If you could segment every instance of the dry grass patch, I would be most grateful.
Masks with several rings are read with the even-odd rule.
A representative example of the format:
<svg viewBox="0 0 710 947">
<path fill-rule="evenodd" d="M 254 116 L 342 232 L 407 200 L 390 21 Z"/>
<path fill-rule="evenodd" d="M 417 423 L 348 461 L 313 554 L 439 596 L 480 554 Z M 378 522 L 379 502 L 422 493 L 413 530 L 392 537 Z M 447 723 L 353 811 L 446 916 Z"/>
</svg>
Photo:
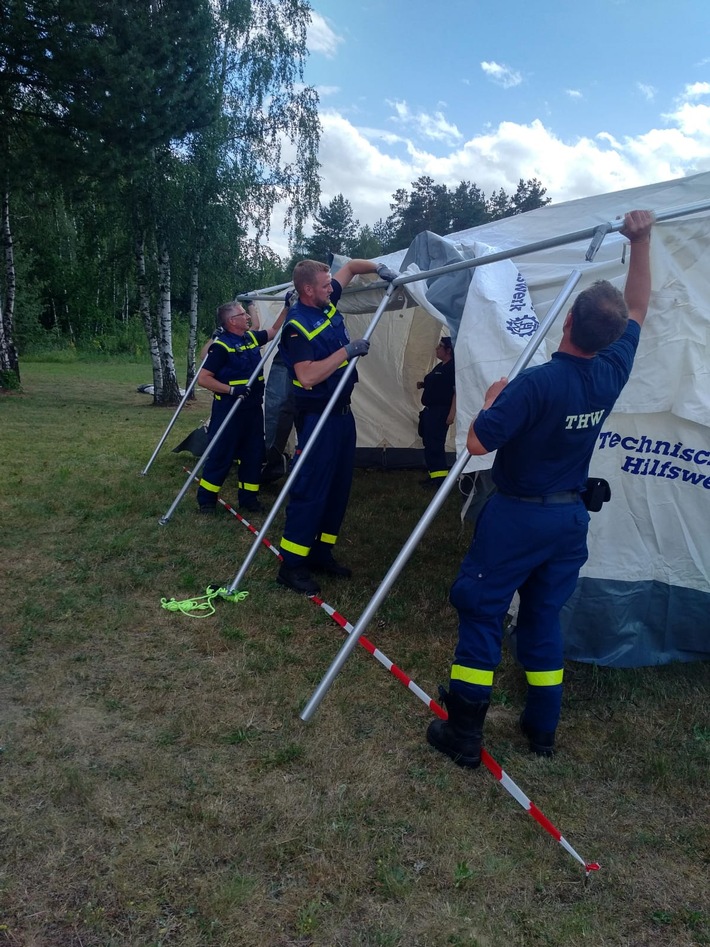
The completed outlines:
<svg viewBox="0 0 710 947">
<path fill-rule="evenodd" d="M 25 947 L 507 947 L 588 947 L 692 947 L 710 943 L 707 902 L 708 806 L 708 666 L 703 664 L 620 671 L 569 664 L 559 755 L 550 762 L 528 756 L 516 728 L 525 682 L 508 653 L 499 672 L 487 732 L 488 748 L 584 858 L 601 861 L 602 870 L 585 885 L 581 868 L 483 772 L 461 771 L 430 749 L 423 739 L 430 712 L 362 649 L 357 648 L 309 725 L 297 717 L 344 640 L 342 632 L 321 609 L 275 585 L 276 558 L 261 550 L 246 579 L 247 599 L 237 605 L 218 600 L 214 616 L 199 621 L 160 609 L 160 599 L 200 596 L 210 582 L 231 582 L 252 542 L 251 535 L 227 513 L 208 521 L 196 516 L 191 492 L 165 528 L 157 524 L 184 482 L 183 457 L 168 452 L 209 412 L 206 400 L 184 413 L 147 478 L 139 475 L 170 417 L 133 390 L 148 375 L 144 366 L 28 365 L 23 395 L 3 400 L 2 513 L 3 528 L 0 701 L 2 795 L 0 799 L 0 942 Z M 455 614 L 447 602 L 448 589 L 470 539 L 451 497 L 366 632 L 369 638 L 432 696 L 447 673 L 455 637 Z M 353 582 L 324 581 L 324 597 L 354 624 L 428 503 L 417 473 L 357 472 L 340 555 L 357 573 Z"/>
</svg>

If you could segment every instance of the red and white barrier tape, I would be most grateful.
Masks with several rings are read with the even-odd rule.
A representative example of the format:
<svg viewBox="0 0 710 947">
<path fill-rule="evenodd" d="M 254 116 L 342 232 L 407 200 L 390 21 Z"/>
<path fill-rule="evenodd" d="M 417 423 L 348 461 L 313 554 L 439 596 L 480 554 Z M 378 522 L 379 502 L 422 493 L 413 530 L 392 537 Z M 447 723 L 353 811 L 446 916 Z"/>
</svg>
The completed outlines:
<svg viewBox="0 0 710 947">
<path fill-rule="evenodd" d="M 482 747 L 481 752 L 481 762 L 496 779 L 533 819 L 539 823 L 564 849 L 584 867 L 587 878 L 591 872 L 600 870 L 600 865 L 595 862 L 586 863 L 554 825 L 517 785 L 488 752 Z M 360 635 L 359 643 L 371 654 L 402 684 L 413 693 L 439 717 L 444 720 L 448 719 L 447 711 L 432 698 L 370 641 L 364 635 Z M 317 595 L 308 598 L 320 607 L 345 631 L 349 634 L 355 630 L 353 624 Z M 218 496 L 218 501 L 256 536 L 260 536 L 261 542 L 281 561 L 282 556 L 276 547 L 265 537 L 261 537 L 259 531 L 223 499 Z"/>
</svg>

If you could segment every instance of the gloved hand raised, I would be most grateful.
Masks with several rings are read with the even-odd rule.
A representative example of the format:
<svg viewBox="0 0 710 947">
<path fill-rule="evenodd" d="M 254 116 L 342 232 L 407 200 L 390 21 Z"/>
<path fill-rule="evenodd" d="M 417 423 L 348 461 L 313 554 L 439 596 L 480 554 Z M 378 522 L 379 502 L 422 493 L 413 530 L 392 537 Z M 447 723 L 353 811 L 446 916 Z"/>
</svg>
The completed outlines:
<svg viewBox="0 0 710 947">
<path fill-rule="evenodd" d="M 358 339 L 350 342 L 344 346 L 348 360 L 358 356 L 363 356 L 368 353 L 370 345 L 369 341 L 364 339 Z"/>
<path fill-rule="evenodd" d="M 248 386 L 240 385 L 230 386 L 230 393 L 232 397 L 239 398 L 247 399 L 251 394 L 251 390 Z"/>
<path fill-rule="evenodd" d="M 285 308 L 289 308 L 293 305 L 298 301 L 298 294 L 295 289 L 287 292 L 285 296 L 284 303 Z"/>
<path fill-rule="evenodd" d="M 391 269 L 381 262 L 377 267 L 376 270 L 377 275 L 383 280 L 387 282 L 391 282 L 399 276 L 400 274 Z"/>
</svg>

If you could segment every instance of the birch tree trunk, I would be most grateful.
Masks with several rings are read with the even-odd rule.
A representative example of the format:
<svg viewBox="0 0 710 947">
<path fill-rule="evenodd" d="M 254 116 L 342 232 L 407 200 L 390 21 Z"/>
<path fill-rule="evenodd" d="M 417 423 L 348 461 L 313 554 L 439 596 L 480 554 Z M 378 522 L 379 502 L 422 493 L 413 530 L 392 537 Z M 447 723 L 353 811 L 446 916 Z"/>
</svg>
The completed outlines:
<svg viewBox="0 0 710 947">
<path fill-rule="evenodd" d="M 136 262 L 139 309 L 149 346 L 153 373 L 154 403 L 158 394 L 162 397 L 162 391 L 163 387 L 160 355 L 156 331 L 151 315 L 150 306 L 150 298 L 147 283 L 145 256 L 145 246 L 144 235 L 141 231 L 136 238 L 134 250 Z"/>
<path fill-rule="evenodd" d="M 11 388 L 18 388 L 20 384 L 19 360 L 14 343 L 14 315 L 16 292 L 16 277 L 12 236 L 10 225 L 9 202 L 9 190 L 6 186 L 3 193 L 2 208 L 2 221 L 0 227 L 0 238 L 3 249 L 5 273 L 5 297 L 0 304 L 0 387 Z"/>
<path fill-rule="evenodd" d="M 190 298 L 189 319 L 189 332 L 187 358 L 186 390 L 190 387 L 196 373 L 196 357 L 198 302 L 199 273 L 200 253 L 199 249 L 195 249 L 191 264 L 189 294 Z M 190 401 L 195 399 L 194 387 L 190 396 Z"/>
<path fill-rule="evenodd" d="M 166 239 L 161 235 L 159 244 L 158 263 L 159 291 L 158 316 L 159 320 L 159 339 L 160 361 L 163 381 L 161 398 L 154 397 L 154 404 L 170 405 L 178 404 L 181 398 L 178 384 L 172 347 L 171 286 L 170 259 Z"/>
</svg>

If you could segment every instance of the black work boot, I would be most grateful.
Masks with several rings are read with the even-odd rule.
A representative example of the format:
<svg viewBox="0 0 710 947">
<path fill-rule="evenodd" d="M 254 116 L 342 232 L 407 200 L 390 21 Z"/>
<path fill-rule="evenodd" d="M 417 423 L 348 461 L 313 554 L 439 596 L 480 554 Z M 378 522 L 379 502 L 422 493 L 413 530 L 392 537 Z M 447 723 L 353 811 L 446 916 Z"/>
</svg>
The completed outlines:
<svg viewBox="0 0 710 947">
<path fill-rule="evenodd" d="M 288 566 L 282 562 L 277 577 L 277 582 L 282 585 L 294 591 L 311 596 L 320 594 L 320 588 L 305 565 Z"/>
<path fill-rule="evenodd" d="M 529 726 L 525 720 L 525 712 L 523 711 L 520 716 L 519 721 L 520 728 L 523 734 L 528 738 L 530 751 L 542 757 L 552 757 L 554 754 L 555 731 L 542 731 Z"/>
<path fill-rule="evenodd" d="M 350 578 L 352 575 L 352 570 L 348 567 L 343 565 L 336 560 L 330 550 L 324 553 L 317 553 L 311 552 L 306 561 L 308 566 L 312 571 L 342 578 Z"/>
<path fill-rule="evenodd" d="M 434 720 L 427 729 L 427 741 L 434 747 L 449 756 L 458 765 L 473 768 L 479 767 L 481 760 L 482 730 L 489 705 L 489 701 L 470 701 L 455 691 L 448 692 L 440 685 L 439 690 L 440 697 L 448 712 L 448 720 Z"/>
</svg>

